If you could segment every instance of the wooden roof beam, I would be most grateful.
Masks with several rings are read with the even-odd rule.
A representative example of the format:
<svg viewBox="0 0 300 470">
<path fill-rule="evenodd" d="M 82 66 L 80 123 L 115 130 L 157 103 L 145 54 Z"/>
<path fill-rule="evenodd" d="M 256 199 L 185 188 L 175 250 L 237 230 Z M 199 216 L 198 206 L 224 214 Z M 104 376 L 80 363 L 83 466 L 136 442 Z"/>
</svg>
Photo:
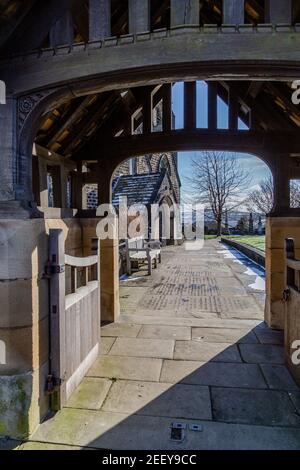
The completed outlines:
<svg viewBox="0 0 300 470">
<path fill-rule="evenodd" d="M 87 107 L 91 99 L 91 95 L 88 95 L 88 96 L 84 98 L 76 108 L 74 112 L 67 118 L 63 124 L 62 123 L 60 124 L 58 129 L 53 136 L 47 143 L 47 147 L 51 147 L 57 140 L 62 134 L 67 129 L 71 128 L 74 121 L 78 119 L 82 112 L 87 112 Z"/>
<path fill-rule="evenodd" d="M 4 44 L 6 53 L 9 52 L 24 52 L 39 48 L 47 36 L 51 28 L 56 22 L 60 18 L 75 5 L 76 0 L 49 0 L 46 2 L 35 2 L 28 16 L 21 22 L 14 32 L 13 36 Z"/>
</svg>

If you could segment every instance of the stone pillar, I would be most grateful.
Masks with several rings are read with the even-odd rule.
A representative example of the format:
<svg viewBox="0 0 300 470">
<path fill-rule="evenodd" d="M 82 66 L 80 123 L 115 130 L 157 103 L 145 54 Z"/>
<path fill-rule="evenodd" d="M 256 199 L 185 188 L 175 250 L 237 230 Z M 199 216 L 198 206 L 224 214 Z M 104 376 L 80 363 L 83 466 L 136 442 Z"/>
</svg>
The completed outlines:
<svg viewBox="0 0 300 470">
<path fill-rule="evenodd" d="M 1 411 L 0 426 L 0 436 L 8 436 L 16 438 L 24 438 L 29 436 L 35 429 L 48 410 L 48 398 L 45 394 L 46 377 L 49 372 L 49 350 L 48 346 L 49 330 L 48 281 L 42 278 L 45 263 L 47 259 L 47 236 L 45 230 L 45 221 L 41 219 L 22 220 L 12 219 L 8 220 L 0 219 L 0 292 L 1 304 L 0 327 L 0 344 L 4 345 L 5 357 L 0 360 L 0 407 Z"/>
<path fill-rule="evenodd" d="M 268 23 L 278 24 L 279 23 L 283 23 L 292 24 L 292 0 L 265 0 L 265 10 L 266 8 L 265 21 Z"/>
<path fill-rule="evenodd" d="M 119 290 L 119 240 L 118 238 L 111 240 L 100 240 L 100 278 L 101 312 L 101 321 L 115 322 L 118 318 L 120 313 Z"/>
<path fill-rule="evenodd" d="M 62 17 L 60 17 L 52 27 L 50 31 L 50 46 L 55 47 L 63 45 L 72 45 L 74 41 L 74 26 L 73 21 L 72 14 L 71 10 L 67 10 Z"/>
<path fill-rule="evenodd" d="M 113 210 L 113 214 L 110 213 L 109 229 L 111 233 L 111 237 L 106 239 L 101 239 L 99 229 L 99 225 L 97 227 L 97 235 L 100 240 L 100 289 L 101 321 L 115 322 L 120 314 L 119 289 L 119 252 L 118 221 L 116 215 Z M 113 163 L 109 166 L 103 165 L 100 160 L 97 168 L 98 182 L 98 202 L 100 207 L 103 204 L 111 204 L 112 198 L 111 178 L 115 167 Z M 104 224 L 104 211 L 97 211 L 97 216 L 102 217 L 98 224 Z"/>
<path fill-rule="evenodd" d="M 265 319 L 269 326 L 275 328 L 284 329 L 285 311 L 284 303 L 282 299 L 283 291 L 285 288 L 285 238 L 294 238 L 295 242 L 295 254 L 296 258 L 300 259 L 300 217 L 277 217 L 268 216 L 266 224 L 266 304 Z"/>
<path fill-rule="evenodd" d="M 174 27 L 182 25 L 199 25 L 200 7 L 199 0 L 171 0 L 171 27 Z"/>
<path fill-rule="evenodd" d="M 223 24 L 244 24 L 245 18 L 245 11 L 244 0 L 223 0 Z"/>
<path fill-rule="evenodd" d="M 111 36 L 111 0 L 89 0 L 89 40 L 94 41 L 103 39 L 103 38 Z"/>
<path fill-rule="evenodd" d="M 128 5 L 129 9 L 129 33 L 135 34 L 141 32 L 145 32 L 150 30 L 150 0 L 130 0 Z"/>
</svg>

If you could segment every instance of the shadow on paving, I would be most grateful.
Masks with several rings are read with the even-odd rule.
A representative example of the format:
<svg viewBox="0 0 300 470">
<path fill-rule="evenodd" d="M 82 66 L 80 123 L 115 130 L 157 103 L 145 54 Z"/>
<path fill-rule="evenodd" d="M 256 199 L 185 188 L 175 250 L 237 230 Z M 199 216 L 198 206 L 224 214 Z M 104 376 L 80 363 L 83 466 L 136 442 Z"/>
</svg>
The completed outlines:
<svg viewBox="0 0 300 470">
<path fill-rule="evenodd" d="M 90 372 L 89 381 L 110 380 L 111 384 L 99 411 L 84 408 L 84 401 L 75 408 L 66 408 L 47 423 L 43 424 L 34 437 L 35 441 L 44 441 L 44 449 L 56 443 L 65 446 L 76 446 L 93 448 L 126 450 L 135 449 L 279 449 L 300 449 L 300 424 L 299 389 L 284 366 L 283 347 L 278 344 L 278 336 L 282 342 L 282 334 L 268 329 L 263 323 L 227 347 L 220 342 L 221 352 L 203 364 L 192 360 L 176 359 L 180 354 L 180 340 L 177 352 L 175 347 L 175 360 L 165 357 L 157 381 L 138 380 L 139 371 L 135 377 L 133 363 L 130 380 L 122 378 L 122 370 L 116 378 L 105 374 Z M 171 424 L 182 425 L 183 431 L 174 431 L 174 436 L 178 438 L 182 437 L 182 441 L 171 440 Z M 262 344 L 258 341 L 261 336 L 268 343 L 275 332 L 276 344 Z M 192 341 L 196 348 L 204 344 L 209 348 L 210 344 L 203 342 L 200 337 L 198 341 Z M 132 360 L 143 362 L 144 358 L 123 357 L 124 361 Z M 103 356 L 112 360 L 116 356 Z M 148 374 L 146 369 L 142 375 Z"/>
</svg>

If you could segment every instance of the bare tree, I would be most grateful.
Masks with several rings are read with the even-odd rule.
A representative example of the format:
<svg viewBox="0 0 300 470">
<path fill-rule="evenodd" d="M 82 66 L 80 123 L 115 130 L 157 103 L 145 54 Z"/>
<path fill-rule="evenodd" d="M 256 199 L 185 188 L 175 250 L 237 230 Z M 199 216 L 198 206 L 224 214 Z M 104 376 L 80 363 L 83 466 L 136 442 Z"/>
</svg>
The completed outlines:
<svg viewBox="0 0 300 470">
<path fill-rule="evenodd" d="M 244 171 L 239 164 L 235 154 L 230 154 L 223 152 L 208 151 L 202 152 L 199 157 L 192 160 L 192 166 L 193 176 L 187 179 L 191 186 L 198 201 L 206 205 L 212 210 L 217 226 L 217 233 L 220 237 L 222 230 L 222 218 L 226 210 L 230 210 L 230 205 L 236 205 L 238 199 L 241 204 L 240 197 L 241 193 L 246 189 L 250 182 L 250 175 Z"/>
<path fill-rule="evenodd" d="M 272 210 L 274 202 L 274 193 L 273 180 L 270 175 L 269 178 L 260 182 L 259 189 L 253 191 L 249 196 L 247 203 L 248 208 L 253 211 L 253 207 L 258 212 L 262 213 L 267 214 Z M 295 208 L 300 207 L 300 184 L 298 181 L 292 180 L 290 184 L 290 207 Z"/>
<path fill-rule="evenodd" d="M 290 184 L 290 204 L 292 208 L 299 208 L 300 206 L 300 182 L 295 180 L 292 180 Z"/>
<path fill-rule="evenodd" d="M 271 176 L 265 180 L 261 181 L 259 184 L 259 188 L 251 192 L 248 198 L 247 205 L 248 209 L 253 211 L 254 210 L 258 212 L 258 213 L 267 214 L 272 210 L 274 202 L 274 195 L 273 180 Z"/>
</svg>

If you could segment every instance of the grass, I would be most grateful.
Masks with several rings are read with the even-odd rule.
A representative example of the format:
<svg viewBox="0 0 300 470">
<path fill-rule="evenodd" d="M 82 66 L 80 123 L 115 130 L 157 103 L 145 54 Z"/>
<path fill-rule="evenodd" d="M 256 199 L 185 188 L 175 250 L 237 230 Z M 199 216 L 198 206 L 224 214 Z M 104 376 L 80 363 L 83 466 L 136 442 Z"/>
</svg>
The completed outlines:
<svg viewBox="0 0 300 470">
<path fill-rule="evenodd" d="M 208 240 L 220 238 L 221 237 L 219 237 L 216 235 L 205 235 L 205 240 Z"/>
<path fill-rule="evenodd" d="M 238 242 L 249 245 L 262 251 L 265 251 L 265 236 L 253 235 L 237 236 L 231 235 L 233 236 L 227 236 L 223 238 L 227 238 L 238 241 Z"/>
</svg>

